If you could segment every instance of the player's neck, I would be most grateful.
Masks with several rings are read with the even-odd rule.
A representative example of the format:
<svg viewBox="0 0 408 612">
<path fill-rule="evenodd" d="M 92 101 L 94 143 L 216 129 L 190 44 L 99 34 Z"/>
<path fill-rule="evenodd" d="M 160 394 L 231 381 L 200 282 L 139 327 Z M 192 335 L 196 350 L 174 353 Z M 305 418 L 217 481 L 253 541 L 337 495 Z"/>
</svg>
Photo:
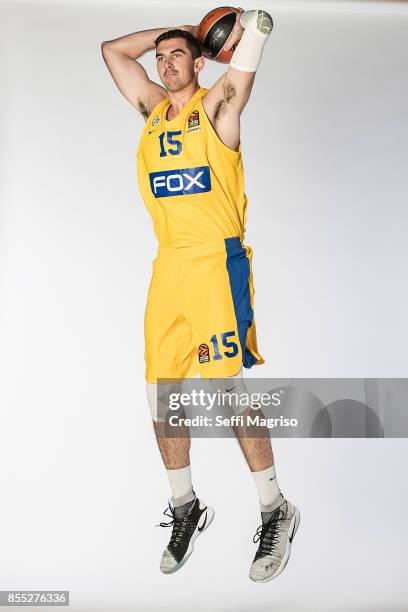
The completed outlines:
<svg viewBox="0 0 408 612">
<path fill-rule="evenodd" d="M 194 94 L 200 89 L 200 85 L 196 82 L 190 84 L 181 90 L 176 92 L 172 92 L 168 91 L 168 95 L 170 103 L 167 113 L 167 119 L 172 119 L 181 112 L 184 107 Z"/>
</svg>

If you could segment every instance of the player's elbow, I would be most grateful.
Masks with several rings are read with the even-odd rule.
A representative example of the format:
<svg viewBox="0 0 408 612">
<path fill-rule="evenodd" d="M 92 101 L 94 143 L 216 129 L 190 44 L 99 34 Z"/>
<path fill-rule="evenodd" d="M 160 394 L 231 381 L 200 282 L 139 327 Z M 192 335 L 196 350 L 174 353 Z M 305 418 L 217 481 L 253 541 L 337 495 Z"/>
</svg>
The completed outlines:
<svg viewBox="0 0 408 612">
<path fill-rule="evenodd" d="M 262 9 L 258 9 L 257 11 L 258 15 L 260 18 L 264 18 L 265 20 L 270 22 L 272 25 L 273 23 L 272 17 L 268 11 Z"/>
<path fill-rule="evenodd" d="M 112 41 L 103 41 L 101 44 L 101 51 L 103 56 L 105 56 L 111 49 L 112 51 Z"/>
</svg>

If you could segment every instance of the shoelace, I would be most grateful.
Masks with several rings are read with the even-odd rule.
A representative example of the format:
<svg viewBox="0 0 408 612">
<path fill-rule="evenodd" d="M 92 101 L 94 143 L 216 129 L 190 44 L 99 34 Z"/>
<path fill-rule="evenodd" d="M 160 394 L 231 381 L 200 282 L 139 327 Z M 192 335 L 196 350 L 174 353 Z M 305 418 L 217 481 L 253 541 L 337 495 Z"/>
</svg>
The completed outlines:
<svg viewBox="0 0 408 612">
<path fill-rule="evenodd" d="M 181 518 L 177 518 L 174 510 L 169 503 L 168 507 L 164 510 L 163 514 L 172 519 L 168 522 L 161 522 L 155 526 L 166 527 L 173 527 L 173 531 L 171 536 L 170 543 L 177 546 L 184 534 L 188 523 L 189 519 L 190 512 Z M 170 511 L 170 514 L 167 512 Z"/>
<path fill-rule="evenodd" d="M 167 527 L 171 527 L 174 523 L 176 520 L 176 518 L 174 510 L 169 503 L 168 508 L 167 506 L 163 512 L 163 516 L 164 515 L 172 519 L 168 522 L 161 522 L 157 525 L 155 526 Z M 168 510 L 170 510 L 170 514 L 168 514 Z"/>
<path fill-rule="evenodd" d="M 254 535 L 253 540 L 254 543 L 260 542 L 259 552 L 263 554 L 271 554 L 273 548 L 278 538 L 280 525 L 279 521 L 284 520 L 287 512 L 278 508 L 271 517 L 268 522 L 261 524 Z"/>
</svg>

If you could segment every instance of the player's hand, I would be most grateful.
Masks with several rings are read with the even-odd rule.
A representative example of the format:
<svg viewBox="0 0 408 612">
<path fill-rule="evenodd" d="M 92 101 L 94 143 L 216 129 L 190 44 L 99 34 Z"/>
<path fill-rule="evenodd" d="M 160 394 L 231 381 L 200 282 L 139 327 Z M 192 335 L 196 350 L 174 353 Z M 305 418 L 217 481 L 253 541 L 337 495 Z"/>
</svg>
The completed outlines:
<svg viewBox="0 0 408 612">
<path fill-rule="evenodd" d="M 240 16 L 244 11 L 243 7 L 238 7 L 238 12 L 236 16 L 236 20 L 232 30 L 223 47 L 223 50 L 227 51 L 231 49 L 234 45 L 238 43 L 242 36 L 244 29 L 240 23 Z"/>
<path fill-rule="evenodd" d="M 182 28 L 180 29 L 185 30 L 187 31 L 197 38 L 198 38 L 198 33 L 199 25 L 184 25 L 180 27 Z"/>
<path fill-rule="evenodd" d="M 200 40 L 198 33 L 199 32 L 200 24 L 196 25 L 187 25 L 181 26 L 181 29 L 185 30 L 192 34 L 197 40 L 199 40 L 201 48 L 201 51 L 204 57 L 208 57 L 209 55 L 209 50 L 205 47 L 204 46 Z"/>
</svg>

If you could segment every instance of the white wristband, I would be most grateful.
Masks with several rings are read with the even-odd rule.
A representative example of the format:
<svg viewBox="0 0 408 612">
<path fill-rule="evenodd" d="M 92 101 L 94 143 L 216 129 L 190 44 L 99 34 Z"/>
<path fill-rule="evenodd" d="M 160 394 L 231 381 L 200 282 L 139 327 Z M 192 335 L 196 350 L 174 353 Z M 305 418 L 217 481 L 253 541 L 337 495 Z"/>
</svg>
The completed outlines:
<svg viewBox="0 0 408 612">
<path fill-rule="evenodd" d="M 272 30 L 273 24 L 272 18 L 266 11 L 260 10 L 252 10 L 241 13 L 240 22 L 244 30 L 244 32 L 233 54 L 230 64 L 233 68 L 244 71 L 253 72 L 257 70 L 261 59 L 264 46 Z"/>
</svg>

